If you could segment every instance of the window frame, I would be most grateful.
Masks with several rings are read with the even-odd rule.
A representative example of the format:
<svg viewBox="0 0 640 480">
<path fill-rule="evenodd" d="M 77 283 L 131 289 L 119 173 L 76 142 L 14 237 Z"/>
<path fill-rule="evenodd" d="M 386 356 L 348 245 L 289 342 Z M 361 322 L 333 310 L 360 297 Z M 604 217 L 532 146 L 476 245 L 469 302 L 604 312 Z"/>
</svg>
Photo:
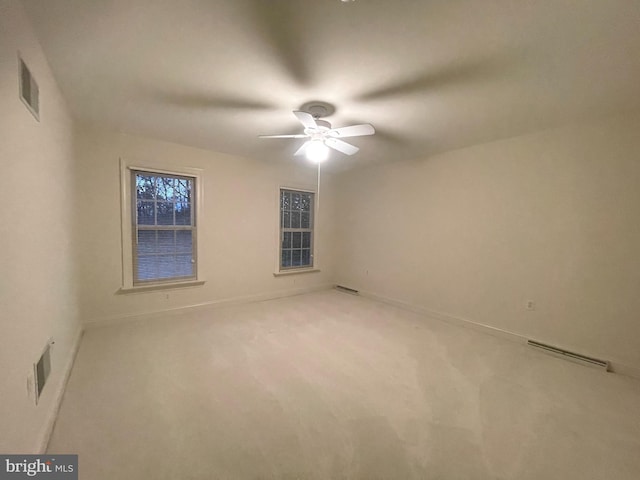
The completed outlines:
<svg viewBox="0 0 640 480">
<path fill-rule="evenodd" d="M 316 251 L 317 229 L 317 192 L 315 188 L 311 188 L 307 186 L 300 186 L 280 185 L 277 191 L 277 211 L 278 215 L 277 234 L 277 252 L 275 276 L 308 272 L 315 272 L 319 271 L 318 258 Z M 312 199 L 310 215 L 310 222 L 311 228 L 307 229 L 298 228 L 293 230 L 289 228 L 288 231 L 310 231 L 311 235 L 310 244 L 310 253 L 311 265 L 282 267 L 282 248 L 285 230 L 282 226 L 282 211 L 281 196 L 283 191 L 297 193 L 312 194 Z"/>
<path fill-rule="evenodd" d="M 121 157 L 120 162 L 121 186 L 122 254 L 122 286 L 118 293 L 133 293 L 146 291 L 203 285 L 205 283 L 202 271 L 201 243 L 198 237 L 202 227 L 203 207 L 202 169 L 163 164 L 156 162 L 129 162 Z M 134 178 L 135 172 L 141 172 L 162 175 L 193 178 L 194 184 L 192 207 L 194 211 L 193 218 L 192 240 L 193 244 L 193 256 L 195 260 L 195 277 L 162 279 L 136 282 L 134 271 L 136 253 L 134 249 L 135 220 L 134 216 L 135 186 Z"/>
</svg>

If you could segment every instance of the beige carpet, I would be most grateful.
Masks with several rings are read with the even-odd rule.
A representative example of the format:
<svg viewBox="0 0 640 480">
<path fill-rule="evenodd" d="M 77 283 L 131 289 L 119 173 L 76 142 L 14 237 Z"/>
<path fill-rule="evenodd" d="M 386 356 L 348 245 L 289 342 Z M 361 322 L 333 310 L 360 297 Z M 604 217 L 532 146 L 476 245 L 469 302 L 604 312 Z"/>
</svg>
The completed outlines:
<svg viewBox="0 0 640 480">
<path fill-rule="evenodd" d="M 433 320 L 363 298 L 330 290 L 296 297 L 173 316 L 86 331 L 49 447 L 49 453 L 79 453 L 80 478 L 88 480 L 169 479 L 585 479 L 637 480 L 640 476 L 640 382 L 551 357 L 517 344 Z"/>
</svg>

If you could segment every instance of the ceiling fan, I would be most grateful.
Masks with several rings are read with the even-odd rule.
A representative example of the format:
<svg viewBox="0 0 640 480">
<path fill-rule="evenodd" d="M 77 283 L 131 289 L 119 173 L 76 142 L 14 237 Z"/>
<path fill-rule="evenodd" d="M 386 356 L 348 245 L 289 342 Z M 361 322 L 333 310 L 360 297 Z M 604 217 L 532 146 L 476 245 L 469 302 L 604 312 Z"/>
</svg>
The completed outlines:
<svg viewBox="0 0 640 480">
<path fill-rule="evenodd" d="M 305 154 L 309 160 L 318 163 L 326 159 L 331 148 L 347 155 L 352 155 L 358 152 L 359 148 L 339 138 L 372 135 L 376 132 L 371 124 L 362 124 L 336 128 L 332 128 L 330 123 L 319 118 L 332 114 L 334 109 L 331 105 L 318 102 L 302 106 L 303 110 L 292 112 L 304 127 L 304 133 L 289 135 L 259 135 L 259 138 L 305 138 L 309 139 L 293 154 L 296 156 Z"/>
</svg>

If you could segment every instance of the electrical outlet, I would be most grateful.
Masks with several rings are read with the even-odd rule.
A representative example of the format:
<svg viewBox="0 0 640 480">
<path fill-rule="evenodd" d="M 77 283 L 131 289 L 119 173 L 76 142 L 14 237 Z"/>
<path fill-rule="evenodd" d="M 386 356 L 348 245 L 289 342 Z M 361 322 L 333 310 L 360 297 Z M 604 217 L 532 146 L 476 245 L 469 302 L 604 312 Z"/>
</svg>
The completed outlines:
<svg viewBox="0 0 640 480">
<path fill-rule="evenodd" d="M 535 310 L 536 306 L 534 301 L 532 300 L 528 300 L 525 305 L 525 309 L 529 311 L 531 311 Z"/>
</svg>

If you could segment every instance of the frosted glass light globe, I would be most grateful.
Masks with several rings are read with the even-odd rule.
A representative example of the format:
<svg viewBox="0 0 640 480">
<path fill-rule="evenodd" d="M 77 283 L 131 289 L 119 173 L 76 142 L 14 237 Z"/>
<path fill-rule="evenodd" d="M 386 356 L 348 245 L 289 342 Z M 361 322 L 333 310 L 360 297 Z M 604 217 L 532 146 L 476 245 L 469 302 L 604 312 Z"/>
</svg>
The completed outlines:
<svg viewBox="0 0 640 480">
<path fill-rule="evenodd" d="M 308 160 L 314 163 L 319 163 L 325 161 L 328 157 L 329 149 L 322 140 L 312 140 L 307 146 L 305 150 L 305 154 Z"/>
</svg>

